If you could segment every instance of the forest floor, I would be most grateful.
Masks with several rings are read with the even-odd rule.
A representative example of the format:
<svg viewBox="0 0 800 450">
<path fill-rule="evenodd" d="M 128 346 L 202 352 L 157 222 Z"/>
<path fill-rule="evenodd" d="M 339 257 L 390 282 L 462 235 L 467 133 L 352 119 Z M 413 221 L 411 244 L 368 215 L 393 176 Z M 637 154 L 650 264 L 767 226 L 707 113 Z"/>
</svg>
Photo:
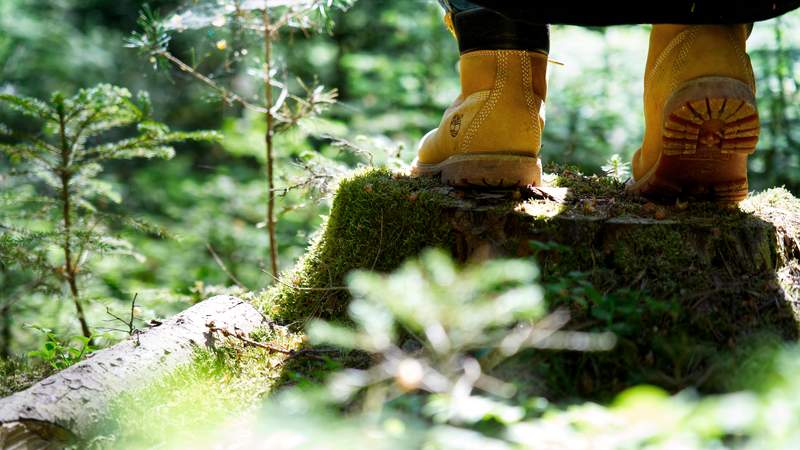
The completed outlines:
<svg viewBox="0 0 800 450">
<path fill-rule="evenodd" d="M 270 289 L 248 296 L 275 324 L 249 338 L 288 350 L 304 348 L 304 326 L 313 319 L 345 320 L 350 293 L 345 288 L 348 273 L 359 268 L 387 273 L 427 247 L 447 248 L 458 261 L 473 262 L 502 257 L 533 258 L 538 263 L 549 308 L 570 311 L 570 330 L 616 333 L 619 342 L 615 350 L 607 353 L 551 352 L 524 353 L 496 369 L 501 378 L 517 380 L 534 395 L 543 395 L 553 401 L 591 400 L 604 401 L 631 386 L 647 383 L 675 392 L 690 386 L 707 393 L 727 392 L 738 388 L 726 375 L 756 348 L 797 338 L 800 297 L 800 201 L 780 187 L 752 195 L 737 208 L 690 202 L 660 205 L 626 195 L 623 184 L 609 177 L 585 176 L 566 167 L 547 177 L 548 187 L 501 192 L 463 191 L 440 185 L 436 180 L 411 178 L 382 170 L 365 171 L 341 181 L 328 222 L 315 237 L 305 256 Z M 230 413 L 257 407 L 260 399 L 282 386 L 319 383 L 335 368 L 369 365 L 369 357 L 355 353 L 310 353 L 293 356 L 271 352 L 235 338 L 213 351 L 198 352 L 193 363 L 142 390 L 127 394 L 115 402 L 109 423 L 104 423 L 90 442 L 98 444 L 123 441 L 147 447 L 166 437 L 216 425 Z M 17 375 L 6 377 L 16 389 L 24 386 Z"/>
</svg>

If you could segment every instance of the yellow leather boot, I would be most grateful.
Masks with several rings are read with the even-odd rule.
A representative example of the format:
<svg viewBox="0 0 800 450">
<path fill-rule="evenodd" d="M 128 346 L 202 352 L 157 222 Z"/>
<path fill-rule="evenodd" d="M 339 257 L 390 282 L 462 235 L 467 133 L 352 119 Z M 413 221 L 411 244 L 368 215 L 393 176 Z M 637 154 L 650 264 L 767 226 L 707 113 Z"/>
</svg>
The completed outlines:
<svg viewBox="0 0 800 450">
<path fill-rule="evenodd" d="M 672 200 L 678 197 L 736 203 L 746 197 L 748 191 L 747 157 L 755 151 L 760 129 L 755 97 L 755 79 L 745 44 L 749 31 L 748 25 L 654 25 L 650 40 L 650 48 L 645 75 L 644 102 L 646 128 L 644 142 L 633 158 L 633 177 L 629 189 L 655 199 Z"/>
<path fill-rule="evenodd" d="M 442 181 L 453 186 L 505 188 L 541 183 L 541 164 L 539 156 L 544 118 L 544 101 L 546 94 L 546 76 L 547 54 L 522 50 L 480 50 L 462 54 L 460 62 L 461 94 L 445 112 L 439 127 L 426 134 L 419 144 L 417 157 L 412 164 L 412 174 L 433 176 L 441 175 Z"/>
</svg>

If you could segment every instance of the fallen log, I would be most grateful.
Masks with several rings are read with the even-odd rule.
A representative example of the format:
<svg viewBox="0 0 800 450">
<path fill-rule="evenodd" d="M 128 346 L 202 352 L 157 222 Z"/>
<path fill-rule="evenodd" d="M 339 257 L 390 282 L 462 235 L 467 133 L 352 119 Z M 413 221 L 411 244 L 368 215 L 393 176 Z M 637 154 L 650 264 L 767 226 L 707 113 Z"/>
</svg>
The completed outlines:
<svg viewBox="0 0 800 450">
<path fill-rule="evenodd" d="M 137 389 L 162 376 L 179 366 L 188 363 L 197 349 L 212 349 L 215 344 L 214 336 L 207 326 L 210 321 L 218 327 L 248 333 L 265 324 L 266 318 L 247 302 L 230 296 L 217 296 L 197 304 L 172 318 L 109 348 L 95 352 L 85 360 L 41 381 L 30 388 L 0 400 L 0 449 L 59 449 L 90 432 L 92 428 L 106 418 L 111 401 L 119 394 Z"/>
</svg>

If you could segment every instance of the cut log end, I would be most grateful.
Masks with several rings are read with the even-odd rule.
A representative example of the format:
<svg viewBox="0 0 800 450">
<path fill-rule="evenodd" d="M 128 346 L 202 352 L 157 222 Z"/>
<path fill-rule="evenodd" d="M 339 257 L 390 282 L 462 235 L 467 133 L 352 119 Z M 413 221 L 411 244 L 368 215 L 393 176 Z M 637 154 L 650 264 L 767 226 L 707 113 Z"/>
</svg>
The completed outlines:
<svg viewBox="0 0 800 450">
<path fill-rule="evenodd" d="M 57 425 L 45 422 L 29 420 L 21 420 L 23 421 L 9 422 L 0 424 L 0 448 L 4 449 L 25 450 L 55 450 L 63 448 L 71 443 L 76 441 L 77 437 L 69 431 Z"/>
</svg>

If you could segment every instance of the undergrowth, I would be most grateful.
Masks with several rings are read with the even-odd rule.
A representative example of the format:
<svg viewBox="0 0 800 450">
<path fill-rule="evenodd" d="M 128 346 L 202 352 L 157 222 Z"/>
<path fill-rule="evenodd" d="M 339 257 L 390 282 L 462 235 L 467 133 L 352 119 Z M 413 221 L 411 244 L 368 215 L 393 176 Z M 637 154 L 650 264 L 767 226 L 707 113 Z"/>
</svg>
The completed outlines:
<svg viewBox="0 0 800 450">
<path fill-rule="evenodd" d="M 737 213 L 697 204 L 700 217 L 723 217 L 702 242 L 686 246 L 697 225 L 676 219 L 659 222 L 640 200 L 621 197 L 617 181 L 598 181 L 574 174 L 572 182 L 600 183 L 609 188 L 595 204 L 617 204 L 619 209 L 588 208 L 580 201 L 568 201 L 566 207 L 541 215 L 526 214 L 518 206 L 547 200 L 459 192 L 426 179 L 413 179 L 380 170 L 361 173 L 343 181 L 326 226 L 319 232 L 304 258 L 271 289 L 252 298 L 269 316 L 286 326 L 253 338 L 293 348 L 307 345 L 302 331 L 309 320 L 322 317 L 351 324 L 345 314 L 351 302 L 345 275 L 359 268 L 386 274 L 426 247 L 439 246 L 455 252 L 464 245 L 455 228 L 467 222 L 513 217 L 501 225 L 511 238 L 520 260 L 535 260 L 541 271 L 540 282 L 548 312 L 569 313 L 563 330 L 578 333 L 613 333 L 618 345 L 609 353 L 536 350 L 523 351 L 491 369 L 491 375 L 508 380 L 522 398 L 555 403 L 592 399 L 608 403 L 628 387 L 648 383 L 675 393 L 690 386 L 706 393 L 725 392 L 745 386 L 728 375 L 739 370 L 753 379 L 768 359 L 752 357 L 762 348 L 781 348 L 785 339 L 797 336 L 797 322 L 789 307 L 778 300 L 783 287 L 797 278 L 791 242 L 766 244 L 752 266 L 742 259 L 736 225 L 775 237 L 775 227 L 793 227 L 799 202 L 779 189 L 752 196 Z M 283 387 L 314 387 L 341 370 L 368 369 L 375 361 L 366 353 L 288 359 L 230 341 L 215 350 L 198 354 L 194 362 L 156 383 L 116 401 L 114 418 L 91 442 L 100 449 L 125 440 L 138 449 L 153 445 L 165 436 L 204 439 L 185 430 L 208 427 L 259 404 L 259 399 Z M 650 216 L 644 225 L 604 229 L 610 218 Z M 592 217 L 577 228 L 567 229 L 574 214 Z M 411 299 L 418 294 L 408 285 L 397 300 Z M 670 207 L 677 218 L 691 210 L 678 205 Z M 787 273 L 778 281 L 776 266 Z M 622 211 L 621 215 L 608 217 L 612 211 Z"/>
<path fill-rule="evenodd" d="M 462 266 L 451 263 L 442 252 L 425 252 L 420 259 L 411 260 L 390 275 L 360 271 L 347 278 L 353 296 L 347 325 L 317 320 L 307 329 L 312 343 L 370 355 L 360 367 L 324 359 L 300 366 L 308 375 L 276 392 L 275 366 L 290 370 L 283 359 L 271 369 L 264 369 L 265 362 L 273 359 L 249 353 L 234 341 L 197 357 L 194 365 L 128 398 L 129 403 L 118 403 L 116 423 L 125 425 L 124 431 L 91 439 L 88 448 L 260 448 L 315 449 L 376 448 L 385 449 L 438 448 L 596 448 L 606 450 L 621 448 L 790 448 L 797 438 L 798 385 L 790 375 L 798 357 L 782 340 L 766 335 L 740 346 L 725 360 L 728 389 L 751 390 L 716 396 L 698 396 L 687 391 L 674 396 L 654 386 L 640 386 L 623 391 L 598 404 L 582 398 L 573 403 L 552 402 L 533 390 L 536 355 L 605 355 L 618 360 L 628 338 L 643 331 L 630 324 L 655 311 L 674 316 L 681 314 L 669 305 L 632 290 L 600 291 L 581 272 L 541 279 L 535 265 L 520 259 Z M 563 310 L 549 311 L 557 305 L 572 307 L 587 308 L 606 331 L 567 328 Z M 253 338 L 288 345 L 302 340 L 282 327 L 279 335 L 258 332 Z M 555 243 L 536 244 L 538 251 L 569 251 Z M 260 407 L 256 400 L 271 388 L 274 395 Z M 560 372 L 565 383 L 582 370 Z M 553 358 L 548 370 L 557 373 L 561 365 Z M 630 361 L 619 361 L 631 370 Z"/>
<path fill-rule="evenodd" d="M 44 363 L 36 362 L 27 358 L 13 357 L 8 358 L 0 358 L 0 398 L 5 397 L 14 393 L 25 389 L 55 372 L 54 368 Z"/>
<path fill-rule="evenodd" d="M 93 448 L 97 449 L 116 448 L 122 445 L 129 449 L 150 448 L 168 440 L 176 439 L 182 442 L 203 442 L 204 436 L 198 434 L 198 430 L 208 430 L 217 426 L 231 416 L 254 408 L 282 377 L 286 376 L 283 371 L 286 355 L 267 352 L 263 349 L 245 346 L 239 341 L 229 339 L 219 342 L 213 350 L 199 350 L 191 363 L 183 366 L 146 387 L 125 393 L 114 401 L 107 421 L 99 425 L 92 438 L 80 444 L 81 448 Z M 301 335 L 277 327 L 273 330 L 262 330 L 252 333 L 251 338 L 258 341 L 266 341 L 289 350 L 298 348 L 302 340 Z"/>
</svg>

